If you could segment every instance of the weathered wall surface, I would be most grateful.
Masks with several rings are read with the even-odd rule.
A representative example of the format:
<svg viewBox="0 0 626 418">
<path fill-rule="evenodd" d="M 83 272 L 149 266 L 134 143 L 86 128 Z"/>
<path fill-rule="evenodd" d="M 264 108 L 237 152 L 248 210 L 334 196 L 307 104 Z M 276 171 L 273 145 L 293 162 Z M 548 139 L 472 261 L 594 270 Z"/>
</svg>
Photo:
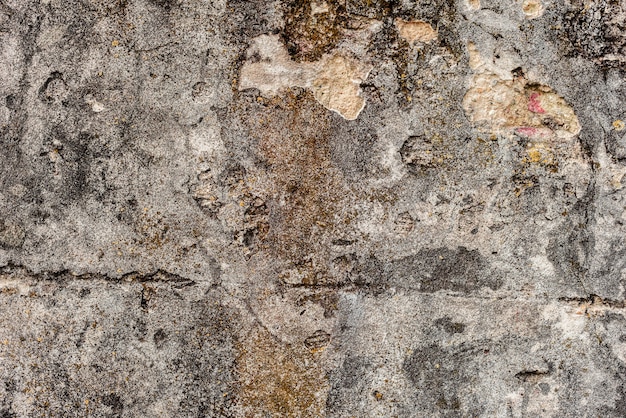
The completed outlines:
<svg viewBox="0 0 626 418">
<path fill-rule="evenodd" d="M 626 193 L 621 182 L 626 171 L 626 8 L 625 0 L 319 0 L 1 0 L 0 17 L 0 417 L 626 417 Z"/>
</svg>

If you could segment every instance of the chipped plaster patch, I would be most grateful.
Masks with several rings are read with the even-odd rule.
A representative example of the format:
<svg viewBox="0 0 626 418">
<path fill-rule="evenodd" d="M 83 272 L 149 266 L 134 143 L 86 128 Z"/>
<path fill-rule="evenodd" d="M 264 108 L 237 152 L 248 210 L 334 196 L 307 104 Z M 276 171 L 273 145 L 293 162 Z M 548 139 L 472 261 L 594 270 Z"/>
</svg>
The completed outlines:
<svg viewBox="0 0 626 418">
<path fill-rule="evenodd" d="M 539 17 L 543 15 L 544 8 L 540 0 L 525 0 L 522 5 L 522 10 L 525 15 L 527 19 L 534 19 Z"/>
<path fill-rule="evenodd" d="M 328 13 L 330 10 L 328 5 L 325 1 L 319 2 L 314 1 L 312 2 L 311 3 L 311 13 L 312 15 Z"/>
<path fill-rule="evenodd" d="M 397 17 L 395 24 L 398 30 L 400 37 L 402 38 L 411 44 L 418 42 L 423 43 L 428 43 L 436 39 L 437 39 L 437 33 L 428 22 L 420 21 L 406 21 Z"/>
<path fill-rule="evenodd" d="M 359 95 L 360 89 L 359 85 L 366 75 L 359 67 L 358 63 L 354 61 L 341 56 L 334 56 L 329 58 L 319 71 L 316 78 L 313 82 L 313 87 L 314 97 L 325 107 L 338 113 L 348 120 L 355 120 L 365 105 L 365 99 Z"/>
<path fill-rule="evenodd" d="M 470 87 L 463 100 L 463 106 L 467 116 L 476 126 L 497 134 L 516 134 L 538 140 L 563 139 L 569 139 L 578 134 L 581 128 L 577 117 L 571 107 L 555 92 L 550 87 L 531 82 L 522 76 L 506 79 L 483 61 L 474 44 L 470 43 L 468 47 L 470 57 L 469 62 L 470 66 L 474 71 L 474 75 L 470 81 Z"/>
<path fill-rule="evenodd" d="M 291 60 L 285 47 L 276 35 L 262 35 L 255 39 L 247 54 L 248 58 L 242 68 L 239 89 L 258 88 L 263 96 L 275 96 L 285 89 L 292 87 L 308 88 L 312 90 L 316 99 L 326 108 L 336 112 L 349 121 L 356 119 L 365 105 L 365 99 L 360 96 L 360 83 L 366 79 L 371 68 L 353 59 L 337 54 L 326 54 L 319 61 L 299 63 Z"/>
<path fill-rule="evenodd" d="M 481 8 L 481 4 L 480 0 L 467 0 L 466 3 L 468 9 L 471 10 L 478 10 Z"/>
</svg>

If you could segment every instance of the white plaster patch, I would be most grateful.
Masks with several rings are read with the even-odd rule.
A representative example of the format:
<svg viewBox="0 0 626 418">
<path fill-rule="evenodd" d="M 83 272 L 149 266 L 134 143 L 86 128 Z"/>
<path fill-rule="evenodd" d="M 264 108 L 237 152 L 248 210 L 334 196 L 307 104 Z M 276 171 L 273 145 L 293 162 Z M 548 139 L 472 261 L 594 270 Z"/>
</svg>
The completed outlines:
<svg viewBox="0 0 626 418">
<path fill-rule="evenodd" d="M 65 25 L 55 25 L 42 29 L 37 38 L 37 42 L 38 46 L 42 49 L 46 49 L 51 47 L 62 39 L 67 29 Z"/>
<path fill-rule="evenodd" d="M 20 43 L 20 40 L 9 31 L 9 33 L 0 33 L 0 81 L 4 89 L 18 86 L 22 71 L 23 63 L 22 58 L 23 54 Z"/>
<path fill-rule="evenodd" d="M 217 158 L 225 152 L 224 145 L 220 135 L 220 126 L 216 116 L 213 114 L 207 114 L 200 125 L 189 133 L 189 143 L 192 149 L 197 153 L 212 159 Z"/>
<path fill-rule="evenodd" d="M 550 321 L 554 321 L 554 326 L 560 330 L 563 339 L 588 339 L 588 336 L 585 330 L 587 323 L 584 307 L 574 307 L 567 305 L 553 303 L 545 307 L 542 314 L 543 318 Z"/>
<path fill-rule="evenodd" d="M 542 255 L 537 255 L 531 258 L 530 257 L 530 261 L 534 269 L 535 269 L 542 275 L 549 277 L 554 277 L 555 271 L 553 263 L 549 260 L 545 254 Z"/>
<path fill-rule="evenodd" d="M 299 87 L 311 89 L 315 97 L 324 107 L 339 114 L 347 120 L 355 120 L 365 105 L 365 100 L 360 94 L 360 83 L 366 79 L 371 67 L 351 58 L 338 54 L 324 55 L 318 62 L 306 62 L 298 63 L 291 60 L 285 47 L 280 41 L 277 35 L 262 35 L 255 39 L 248 52 L 248 59 L 242 68 L 239 89 L 258 88 L 263 96 L 275 96 L 285 89 L 292 87 Z"/>
<path fill-rule="evenodd" d="M 85 97 L 85 103 L 89 104 L 91 107 L 93 112 L 98 113 L 102 112 L 102 111 L 106 110 L 105 106 L 90 95 L 89 95 Z"/>
</svg>

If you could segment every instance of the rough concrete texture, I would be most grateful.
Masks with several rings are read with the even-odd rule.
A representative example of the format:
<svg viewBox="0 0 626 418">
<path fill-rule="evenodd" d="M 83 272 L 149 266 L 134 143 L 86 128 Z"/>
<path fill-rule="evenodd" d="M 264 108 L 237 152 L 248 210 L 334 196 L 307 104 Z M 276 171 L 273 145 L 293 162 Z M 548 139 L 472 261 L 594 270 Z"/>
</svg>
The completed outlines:
<svg viewBox="0 0 626 418">
<path fill-rule="evenodd" d="M 0 0 L 0 417 L 626 417 L 626 190 L 623 186 L 626 160 L 626 0 Z"/>
</svg>

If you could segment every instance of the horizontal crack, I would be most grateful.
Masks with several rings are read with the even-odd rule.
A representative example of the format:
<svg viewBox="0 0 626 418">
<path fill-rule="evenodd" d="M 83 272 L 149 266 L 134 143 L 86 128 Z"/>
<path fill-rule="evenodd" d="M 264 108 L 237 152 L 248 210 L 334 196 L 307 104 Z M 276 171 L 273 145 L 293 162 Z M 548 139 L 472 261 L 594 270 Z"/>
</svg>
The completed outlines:
<svg viewBox="0 0 626 418">
<path fill-rule="evenodd" d="M 160 282 L 173 283 L 179 288 L 196 285 L 195 281 L 165 270 L 159 269 L 146 273 L 133 271 L 119 276 L 115 276 L 99 273 L 88 273 L 76 274 L 67 269 L 55 271 L 45 271 L 37 273 L 22 265 L 10 263 L 0 268 L 0 276 L 5 275 L 13 275 L 23 273 L 36 280 L 52 280 L 56 281 L 79 280 L 98 280 L 114 282 L 131 282 L 133 281 L 142 283 L 149 282 Z"/>
<path fill-rule="evenodd" d="M 595 294 L 591 294 L 586 297 L 562 297 L 557 299 L 561 302 L 572 303 L 576 303 L 580 305 L 587 305 L 590 307 L 604 307 L 615 308 L 620 309 L 626 307 L 626 301 L 622 300 L 604 299 L 599 296 Z"/>
</svg>

